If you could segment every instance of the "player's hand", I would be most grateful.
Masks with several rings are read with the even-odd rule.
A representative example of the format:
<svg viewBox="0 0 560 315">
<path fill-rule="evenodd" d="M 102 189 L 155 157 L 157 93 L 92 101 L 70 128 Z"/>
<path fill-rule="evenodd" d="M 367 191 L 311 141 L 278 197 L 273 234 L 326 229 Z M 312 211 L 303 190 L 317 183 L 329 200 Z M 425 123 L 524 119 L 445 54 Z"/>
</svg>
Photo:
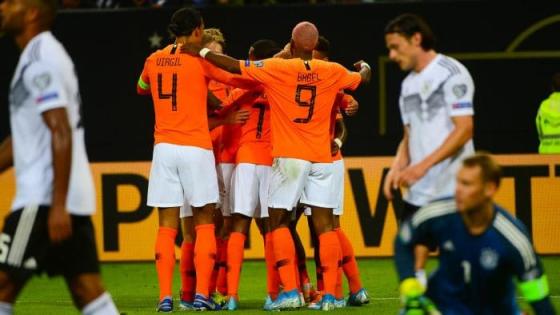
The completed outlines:
<svg viewBox="0 0 560 315">
<path fill-rule="evenodd" d="M 362 69 L 362 64 L 367 64 L 364 60 L 360 60 L 356 62 L 353 65 L 356 70 L 359 71 Z"/>
<path fill-rule="evenodd" d="M 359 104 L 353 97 L 345 109 L 345 113 L 349 116 L 352 116 L 356 114 L 359 108 Z"/>
<path fill-rule="evenodd" d="M 399 176 L 398 180 L 398 184 L 401 186 L 409 187 L 421 179 L 428 171 L 429 167 L 422 163 L 420 163 L 413 165 L 409 166 L 402 171 Z"/>
<path fill-rule="evenodd" d="M 249 118 L 250 114 L 249 110 L 244 109 L 242 110 L 234 111 L 229 113 L 226 117 L 226 121 L 225 119 L 226 124 L 242 124 L 246 122 Z"/>
<path fill-rule="evenodd" d="M 58 243 L 63 241 L 67 239 L 71 236 L 72 232 L 72 227 L 70 214 L 66 211 L 65 207 L 57 206 L 52 206 L 49 211 L 48 216 L 48 220 L 47 224 L 49 237 L 53 243 Z"/>
<path fill-rule="evenodd" d="M 182 44 L 181 45 L 181 53 L 185 53 L 194 56 L 199 56 L 199 54 L 202 48 L 203 48 L 200 44 L 194 43 L 184 43 Z"/>
<path fill-rule="evenodd" d="M 402 281 L 400 287 L 400 292 L 402 307 L 399 313 L 401 315 L 418 315 L 422 314 L 435 315 L 441 315 L 434 303 L 424 295 L 425 291 L 425 287 L 415 278 L 409 278 Z"/>
<path fill-rule="evenodd" d="M 339 152 L 340 148 L 337 143 L 333 140 L 331 142 L 331 155 L 333 156 L 337 154 Z"/>
<path fill-rule="evenodd" d="M 387 200 L 391 201 L 393 199 L 393 195 L 392 191 L 398 189 L 399 187 L 398 179 L 400 175 L 400 171 L 397 170 L 392 168 L 387 174 L 383 185 L 383 191 L 385 196 Z"/>
</svg>

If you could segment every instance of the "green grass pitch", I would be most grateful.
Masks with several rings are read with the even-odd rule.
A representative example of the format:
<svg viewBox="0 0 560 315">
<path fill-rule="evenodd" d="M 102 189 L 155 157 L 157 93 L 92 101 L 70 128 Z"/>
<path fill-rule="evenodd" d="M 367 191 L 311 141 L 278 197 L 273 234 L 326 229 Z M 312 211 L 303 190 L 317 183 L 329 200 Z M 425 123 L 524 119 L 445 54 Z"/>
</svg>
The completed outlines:
<svg viewBox="0 0 560 315">
<path fill-rule="evenodd" d="M 153 263 L 111 263 L 102 265 L 102 273 L 106 286 L 111 293 L 122 314 L 154 314 L 158 295 L 156 275 Z M 349 307 L 331 312 L 335 314 L 371 314 L 392 315 L 397 314 L 399 305 L 396 276 L 391 259 L 361 259 L 359 264 L 363 282 L 370 293 L 372 300 L 369 305 L 362 307 Z M 15 310 L 17 315 L 32 314 L 46 315 L 53 314 L 79 314 L 73 307 L 65 285 L 62 279 L 58 278 L 49 280 L 45 277 L 34 278 L 24 290 L 17 303 Z M 264 261 L 249 261 L 244 263 L 240 288 L 240 296 L 241 300 L 239 314 L 265 314 L 261 309 L 266 293 L 266 279 Z M 557 310 L 560 310 L 560 257 L 547 257 L 543 259 L 550 283 L 552 299 Z M 180 283 L 177 271 L 174 283 L 174 292 L 178 292 Z M 300 310 L 288 314 L 316 314 L 316 311 Z M 314 272 L 311 261 L 308 262 L 310 274 Z"/>
</svg>

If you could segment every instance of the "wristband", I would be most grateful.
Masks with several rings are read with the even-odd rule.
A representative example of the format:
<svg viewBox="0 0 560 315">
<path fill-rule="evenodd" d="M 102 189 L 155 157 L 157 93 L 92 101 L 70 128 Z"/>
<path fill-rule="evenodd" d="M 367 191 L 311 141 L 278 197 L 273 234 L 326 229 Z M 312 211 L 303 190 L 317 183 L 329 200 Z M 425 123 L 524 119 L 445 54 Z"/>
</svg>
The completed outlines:
<svg viewBox="0 0 560 315">
<path fill-rule="evenodd" d="M 362 62 L 361 65 L 361 69 L 366 68 L 368 68 L 371 72 L 371 68 L 369 64 L 365 62 Z"/>
<path fill-rule="evenodd" d="M 341 148 L 343 143 L 342 143 L 341 139 L 337 138 L 336 137 L 333 141 L 337 144 L 339 148 Z"/>
<path fill-rule="evenodd" d="M 207 48 L 203 48 L 199 51 L 199 55 L 203 58 L 205 58 L 205 57 L 211 50 Z"/>
</svg>

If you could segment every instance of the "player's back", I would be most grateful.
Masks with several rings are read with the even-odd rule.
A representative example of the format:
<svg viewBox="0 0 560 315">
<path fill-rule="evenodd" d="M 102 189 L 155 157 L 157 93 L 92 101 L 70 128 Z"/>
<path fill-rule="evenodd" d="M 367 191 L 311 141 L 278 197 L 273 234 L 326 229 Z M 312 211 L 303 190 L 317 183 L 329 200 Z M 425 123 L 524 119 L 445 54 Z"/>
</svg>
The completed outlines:
<svg viewBox="0 0 560 315">
<path fill-rule="evenodd" d="M 243 73 L 252 77 L 263 84 L 271 107 L 273 156 L 297 158 L 314 162 L 331 162 L 329 129 L 331 112 L 336 95 L 343 88 L 355 89 L 361 81 L 359 73 L 350 73 L 343 67 L 336 63 L 319 60 L 283 59 L 274 58 L 245 64 L 242 68 Z"/>
<path fill-rule="evenodd" d="M 143 75 L 148 75 L 155 114 L 155 130 L 154 135 L 155 143 L 167 143 L 181 145 L 197 146 L 206 149 L 212 149 L 208 126 L 207 111 L 207 99 L 208 83 L 200 59 L 189 55 L 180 53 L 180 48 L 176 45 L 171 45 L 155 52 L 146 60 Z"/>
<path fill-rule="evenodd" d="M 248 119 L 241 127 L 241 132 L 237 154 L 236 163 L 249 163 L 263 165 L 272 165 L 271 149 L 270 105 L 264 94 L 254 100 L 241 106 L 241 110 L 248 110 L 250 114 Z"/>
<path fill-rule="evenodd" d="M 516 270 L 521 256 L 527 257 L 527 270 L 537 270 L 537 258 L 531 250 L 531 245 L 522 228 L 506 211 L 496 208 L 496 214 L 493 224 L 481 235 L 471 235 L 468 231 L 460 214 L 454 210 L 454 202 L 449 202 L 447 207 L 441 203 L 428 209 L 423 208 L 412 220 L 413 225 L 419 226 L 425 221 L 432 220 L 427 228 L 431 230 L 430 234 L 440 249 L 439 264 L 438 268 L 430 278 L 427 294 L 436 304 L 443 313 L 482 315 L 516 315 L 520 313 L 515 300 L 515 293 L 513 277 L 520 274 Z M 523 251 L 520 256 L 519 247 Z"/>
</svg>

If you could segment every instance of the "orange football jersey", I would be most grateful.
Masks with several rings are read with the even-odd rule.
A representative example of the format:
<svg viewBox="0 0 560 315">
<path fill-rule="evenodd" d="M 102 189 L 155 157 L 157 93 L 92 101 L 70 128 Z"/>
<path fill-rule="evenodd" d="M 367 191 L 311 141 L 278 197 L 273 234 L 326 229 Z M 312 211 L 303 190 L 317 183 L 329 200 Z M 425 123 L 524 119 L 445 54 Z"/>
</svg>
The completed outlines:
<svg viewBox="0 0 560 315">
<path fill-rule="evenodd" d="M 250 111 L 250 115 L 248 121 L 241 126 L 241 134 L 236 162 L 239 163 L 248 163 L 260 165 L 272 165 L 272 155 L 270 117 L 270 107 L 264 94 L 252 102 L 241 105 L 241 109 L 246 109 Z"/>
<path fill-rule="evenodd" d="M 155 129 L 154 133 L 155 143 L 167 143 L 200 147 L 206 149 L 211 149 L 212 145 L 208 128 L 207 109 L 207 88 L 209 79 L 216 80 L 226 84 L 248 88 L 256 86 L 253 81 L 231 74 L 212 65 L 203 59 L 180 53 L 180 46 L 173 44 L 153 53 L 146 59 L 142 73 L 138 81 L 137 88 L 140 94 L 151 94 L 153 100 L 155 115 Z"/>
<path fill-rule="evenodd" d="M 359 73 L 349 71 L 337 63 L 318 60 L 287 59 L 273 58 L 254 62 L 240 61 L 242 76 L 256 80 L 262 84 L 271 109 L 272 151 L 273 157 L 281 157 L 296 158 L 313 162 L 332 163 L 330 129 L 332 109 L 336 95 L 340 90 L 357 88 L 361 82 L 361 77 Z"/>
</svg>

